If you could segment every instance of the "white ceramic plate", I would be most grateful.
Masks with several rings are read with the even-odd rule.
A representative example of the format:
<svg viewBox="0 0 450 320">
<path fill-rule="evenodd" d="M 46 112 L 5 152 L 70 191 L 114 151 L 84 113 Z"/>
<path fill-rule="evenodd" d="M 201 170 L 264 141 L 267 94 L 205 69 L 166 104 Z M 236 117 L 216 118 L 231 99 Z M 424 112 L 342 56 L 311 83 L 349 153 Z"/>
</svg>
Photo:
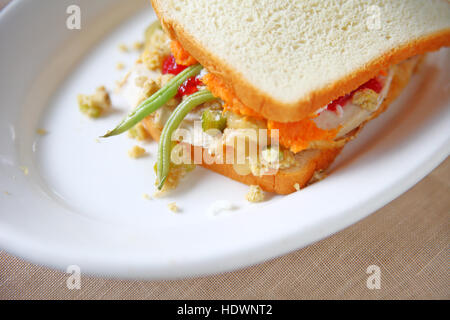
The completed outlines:
<svg viewBox="0 0 450 320">
<path fill-rule="evenodd" d="M 146 0 L 46 1 L 16 0 L 0 14 L 0 98 L 0 247 L 27 260 L 65 270 L 68 265 L 78 265 L 84 273 L 131 278 L 161 279 L 216 273 L 254 264 L 310 244 L 348 226 L 365 217 L 410 188 L 448 156 L 450 148 L 449 67 L 449 52 L 444 50 L 430 56 L 407 89 L 389 111 L 368 125 L 356 141 L 349 144 L 333 166 L 331 177 L 300 192 L 284 197 L 274 196 L 265 203 L 252 205 L 245 202 L 246 186 L 200 168 L 190 175 L 169 199 L 146 201 L 141 195 L 153 193 L 156 143 L 145 145 L 151 156 L 138 160 L 129 159 L 126 152 L 135 142 L 124 136 L 97 143 L 96 138 L 117 123 L 126 111 L 119 101 L 114 101 L 117 111 L 105 118 L 93 122 L 81 115 L 77 109 L 76 94 L 92 92 L 98 84 L 111 88 L 122 73 L 114 68 L 119 60 L 131 66 L 137 53 L 123 54 L 117 48 L 119 43 L 131 44 L 142 37 L 142 31 L 155 18 Z M 74 2 L 82 8 L 82 30 L 74 31 L 66 28 L 66 7 Z M 215 200 L 228 200 L 238 208 L 234 211 L 216 216 L 209 215 L 206 210 Z M 168 210 L 167 204 L 174 200 L 183 211 L 176 215 Z M 37 128 L 44 128 L 49 132 L 44 137 L 36 134 Z M 24 165 L 29 169 L 28 176 L 21 169 Z"/>
</svg>

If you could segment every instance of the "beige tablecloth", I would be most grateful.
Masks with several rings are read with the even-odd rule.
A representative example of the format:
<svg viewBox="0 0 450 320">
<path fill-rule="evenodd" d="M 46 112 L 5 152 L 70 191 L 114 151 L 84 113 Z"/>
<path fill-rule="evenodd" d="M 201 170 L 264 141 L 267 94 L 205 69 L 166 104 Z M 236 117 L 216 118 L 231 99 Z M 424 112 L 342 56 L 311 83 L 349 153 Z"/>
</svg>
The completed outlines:
<svg viewBox="0 0 450 320">
<path fill-rule="evenodd" d="M 67 285 L 68 274 L 28 263 L 5 252 L 0 252 L 0 299 L 222 299 L 296 299 L 317 298 L 321 299 L 344 298 L 366 299 L 387 298 L 429 298 L 450 299 L 449 257 L 450 227 L 450 158 L 443 164 L 421 182 L 399 198 L 364 220 L 329 238 L 303 249 L 265 263 L 234 272 L 200 278 L 172 281 L 130 281 L 112 280 L 89 277 L 81 277 L 80 289 L 69 289 Z M 379 276 L 373 283 L 379 283 L 381 289 L 369 289 L 367 283 L 368 277 Z M 368 266 L 380 267 L 380 273 L 366 274 Z M 0 0 L 0 8 L 9 0 Z"/>
<path fill-rule="evenodd" d="M 317 298 L 322 299 L 347 298 L 433 298 L 450 299 L 449 255 L 450 231 L 450 159 L 447 159 L 440 167 L 402 196 L 369 217 L 339 233 L 308 247 L 265 263 L 234 272 L 200 278 L 172 281 L 131 281 L 111 280 L 89 277 L 81 277 L 81 288 L 69 290 L 67 284 L 68 274 L 34 265 L 0 251 L 0 299 L 48 298 L 57 299 L 262 299 L 298 299 Z M 378 274 L 366 274 L 367 268 L 372 265 L 378 266 L 380 270 L 380 289 L 368 289 L 367 279 Z"/>
</svg>

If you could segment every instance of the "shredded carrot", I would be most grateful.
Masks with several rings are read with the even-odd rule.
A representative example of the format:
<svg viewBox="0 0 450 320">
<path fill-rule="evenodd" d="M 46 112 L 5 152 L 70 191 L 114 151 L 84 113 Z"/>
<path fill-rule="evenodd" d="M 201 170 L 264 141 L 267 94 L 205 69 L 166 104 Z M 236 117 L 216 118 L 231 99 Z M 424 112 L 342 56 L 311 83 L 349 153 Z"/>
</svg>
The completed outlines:
<svg viewBox="0 0 450 320">
<path fill-rule="evenodd" d="M 380 71 L 379 75 L 382 76 L 387 76 L 388 74 L 388 73 L 387 69 L 384 69 Z"/>
<path fill-rule="evenodd" d="M 180 65 L 186 66 L 190 66 L 195 64 L 197 63 L 196 59 L 191 56 L 181 45 L 178 41 L 173 41 L 170 43 L 170 47 L 175 59 L 176 63 Z"/>
<path fill-rule="evenodd" d="M 258 119 L 264 119 L 264 117 L 252 109 L 243 104 L 237 97 L 232 89 L 227 86 L 223 81 L 213 74 L 209 73 L 202 78 L 202 81 L 214 95 L 221 98 L 225 103 L 223 107 L 225 111 L 230 111 L 237 114 L 245 116 L 249 116 Z"/>
<path fill-rule="evenodd" d="M 268 126 L 269 132 L 275 129 L 279 129 L 279 141 L 282 146 L 289 148 L 292 152 L 297 153 L 308 148 L 311 141 L 333 141 L 340 129 L 326 130 L 321 129 L 316 126 L 315 122 L 310 119 L 306 119 L 296 122 L 282 123 L 270 120 L 268 122 Z"/>
</svg>

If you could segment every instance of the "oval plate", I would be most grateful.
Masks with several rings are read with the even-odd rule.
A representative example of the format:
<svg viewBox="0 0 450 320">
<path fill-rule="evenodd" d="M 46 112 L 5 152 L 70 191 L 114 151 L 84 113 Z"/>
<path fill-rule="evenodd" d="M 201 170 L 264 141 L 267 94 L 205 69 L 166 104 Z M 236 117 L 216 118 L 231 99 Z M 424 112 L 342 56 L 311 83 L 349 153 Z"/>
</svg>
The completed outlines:
<svg viewBox="0 0 450 320">
<path fill-rule="evenodd" d="M 367 125 L 359 137 L 348 145 L 331 169 L 332 173 L 328 178 L 299 192 L 285 197 L 273 196 L 262 204 L 249 204 L 243 199 L 248 187 L 201 168 L 196 169 L 168 199 L 146 200 L 141 195 L 154 192 L 153 164 L 156 158 L 156 142 L 144 145 L 150 154 L 145 158 L 132 161 L 126 153 L 135 143 L 125 136 L 99 141 L 98 137 L 116 124 L 127 111 L 118 98 L 113 98 L 115 111 L 103 119 L 91 121 L 79 113 L 76 101 L 77 93 L 90 93 L 100 84 L 112 90 L 115 81 L 124 75 L 114 67 L 120 61 L 130 67 L 137 56 L 137 52 L 123 53 L 117 48 L 120 43 L 130 44 L 142 38 L 143 31 L 155 17 L 146 0 L 121 1 L 115 0 L 78 1 L 81 11 L 81 30 L 68 30 L 66 8 L 74 1 L 48 1 L 16 0 L 0 14 L 0 40 L 2 44 L 0 64 L 2 106 L 0 116 L 0 247 L 33 262 L 64 270 L 70 265 L 77 265 L 87 274 L 128 278 L 164 279 L 217 273 L 247 266 L 287 253 L 330 235 L 360 220 L 395 198 L 419 181 L 450 154 L 449 62 L 449 50 L 442 50 L 429 56 L 417 75 L 389 111 Z M 215 216 L 208 213 L 209 205 L 218 200 L 228 200 L 236 206 L 235 210 Z M 175 201 L 182 210 L 177 214 L 168 211 L 167 204 Z M 45 135 L 36 134 L 38 127 L 49 132 Z"/>
</svg>

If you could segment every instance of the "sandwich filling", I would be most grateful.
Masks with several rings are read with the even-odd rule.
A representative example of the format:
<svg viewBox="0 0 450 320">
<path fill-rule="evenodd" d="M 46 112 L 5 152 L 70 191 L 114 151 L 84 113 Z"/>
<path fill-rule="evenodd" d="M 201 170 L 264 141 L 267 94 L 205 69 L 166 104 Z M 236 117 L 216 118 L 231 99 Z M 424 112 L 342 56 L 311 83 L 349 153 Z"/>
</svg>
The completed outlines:
<svg viewBox="0 0 450 320">
<path fill-rule="evenodd" d="M 244 158 L 246 163 L 234 164 L 234 168 L 238 174 L 260 176 L 266 174 L 273 169 L 278 170 L 289 169 L 296 166 L 303 152 L 314 149 L 338 148 L 344 145 L 350 133 L 371 117 L 379 109 L 387 95 L 393 78 L 392 69 L 380 71 L 379 75 L 348 94 L 338 98 L 301 121 L 282 123 L 266 119 L 241 102 L 230 87 L 213 74 L 204 69 L 196 75 L 186 78 L 178 88 L 175 96 L 149 115 L 144 122 L 150 132 L 155 128 L 161 130 L 173 122 L 171 118 L 180 105 L 191 103 L 190 99 L 203 92 L 210 92 L 214 99 L 207 98 L 187 112 L 180 121 L 177 132 L 182 131 L 175 140 L 191 146 L 204 148 L 211 155 L 218 154 L 235 139 L 244 135 L 246 147 L 240 150 L 234 150 L 235 156 Z M 161 92 L 168 83 L 197 64 L 196 60 L 188 54 L 178 42 L 170 40 L 160 27 L 153 25 L 147 30 L 145 50 L 133 68 L 119 85 L 120 93 L 134 110 L 138 107 Z M 247 129 L 258 130 L 262 129 L 268 132 L 268 139 L 261 139 L 260 135 L 245 135 Z M 249 154 L 248 149 L 254 145 L 260 151 L 254 156 Z M 278 140 L 276 148 L 272 144 L 274 135 Z"/>
</svg>

